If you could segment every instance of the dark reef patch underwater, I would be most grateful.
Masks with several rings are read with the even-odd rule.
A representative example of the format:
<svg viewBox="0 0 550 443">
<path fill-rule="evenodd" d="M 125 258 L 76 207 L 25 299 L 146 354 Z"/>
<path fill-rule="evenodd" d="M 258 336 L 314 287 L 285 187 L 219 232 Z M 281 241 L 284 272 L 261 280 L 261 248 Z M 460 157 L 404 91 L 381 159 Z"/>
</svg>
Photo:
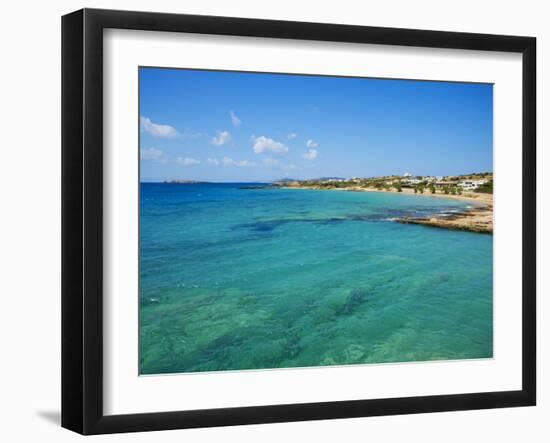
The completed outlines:
<svg viewBox="0 0 550 443">
<path fill-rule="evenodd" d="M 393 223 L 394 216 L 464 210 L 464 202 L 394 194 L 286 190 L 251 184 L 200 184 L 141 184 L 140 211 L 140 373 L 145 374 L 279 368 L 374 363 L 489 358 L 493 355 L 492 236 Z"/>
</svg>

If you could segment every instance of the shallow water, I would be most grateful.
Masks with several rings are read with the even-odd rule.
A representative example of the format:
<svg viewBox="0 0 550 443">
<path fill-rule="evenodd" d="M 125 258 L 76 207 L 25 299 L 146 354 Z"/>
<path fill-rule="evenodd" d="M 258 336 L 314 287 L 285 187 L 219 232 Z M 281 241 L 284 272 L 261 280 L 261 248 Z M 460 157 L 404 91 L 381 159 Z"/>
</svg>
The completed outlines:
<svg viewBox="0 0 550 443">
<path fill-rule="evenodd" d="M 141 184 L 140 219 L 140 373 L 145 374 L 436 360 L 492 357 L 492 236 L 395 223 L 393 217 L 464 209 L 469 203 L 441 198 L 397 194 L 287 189 L 242 189 L 244 184 L 149 184 Z"/>
</svg>

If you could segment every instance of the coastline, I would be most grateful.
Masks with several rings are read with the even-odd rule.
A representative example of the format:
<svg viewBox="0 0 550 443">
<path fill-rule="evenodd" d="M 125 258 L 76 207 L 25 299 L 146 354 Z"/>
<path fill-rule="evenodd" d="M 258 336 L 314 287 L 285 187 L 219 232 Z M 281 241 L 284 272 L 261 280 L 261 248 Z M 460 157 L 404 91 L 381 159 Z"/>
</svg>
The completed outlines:
<svg viewBox="0 0 550 443">
<path fill-rule="evenodd" d="M 407 217 L 395 218 L 395 222 L 406 224 L 414 224 L 446 229 L 467 231 L 479 233 L 493 234 L 493 195 L 482 193 L 465 193 L 461 195 L 441 194 L 443 193 L 432 194 L 428 192 L 420 193 L 414 193 L 414 190 L 410 188 L 403 188 L 402 191 L 367 188 L 354 186 L 342 188 L 324 188 L 317 186 L 286 186 L 281 186 L 282 189 L 305 189 L 356 192 L 374 192 L 396 194 L 403 194 L 436 198 L 443 198 L 473 202 L 477 203 L 476 206 L 459 213 L 447 213 L 439 214 L 427 217 Z"/>
</svg>

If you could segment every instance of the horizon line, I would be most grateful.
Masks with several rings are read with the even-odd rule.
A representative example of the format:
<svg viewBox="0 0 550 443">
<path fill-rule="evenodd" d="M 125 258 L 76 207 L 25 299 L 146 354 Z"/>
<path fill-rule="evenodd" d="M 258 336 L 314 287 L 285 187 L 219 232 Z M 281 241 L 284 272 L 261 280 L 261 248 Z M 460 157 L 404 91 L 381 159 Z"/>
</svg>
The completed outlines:
<svg viewBox="0 0 550 443">
<path fill-rule="evenodd" d="M 350 177 L 330 176 L 307 178 L 289 178 L 250 180 L 243 181 L 223 180 L 182 179 L 178 178 L 152 179 L 139 180 L 139 183 L 165 183 L 182 182 L 181 184 L 205 183 L 217 184 L 230 183 L 270 183 L 284 181 L 299 181 L 318 180 L 339 179 L 343 180 L 362 179 L 374 179 L 398 177 L 404 178 L 413 177 L 440 177 L 444 178 L 451 177 L 460 177 L 474 175 L 490 174 L 494 175 L 494 171 L 482 171 L 480 172 L 475 172 L 459 174 L 437 175 L 438 174 L 420 175 L 411 174 L 410 176 L 405 176 L 404 174 L 396 175 L 386 175 L 362 177 L 358 176 Z"/>
</svg>

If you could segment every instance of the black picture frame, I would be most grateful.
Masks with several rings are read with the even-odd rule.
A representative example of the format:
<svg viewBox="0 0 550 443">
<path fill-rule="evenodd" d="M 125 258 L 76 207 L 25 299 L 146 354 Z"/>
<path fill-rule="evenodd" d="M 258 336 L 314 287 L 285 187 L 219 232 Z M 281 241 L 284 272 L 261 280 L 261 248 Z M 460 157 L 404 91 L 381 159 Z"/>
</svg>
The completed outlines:
<svg viewBox="0 0 550 443">
<path fill-rule="evenodd" d="M 536 405 L 536 115 L 536 38 L 525 37 L 416 30 L 207 16 L 83 9 L 64 16 L 62 20 L 62 426 L 82 434 L 95 434 L 294 421 L 525 406 Z M 120 415 L 103 415 L 103 302 L 102 298 L 103 238 L 103 184 L 103 109 L 103 30 L 108 28 L 324 41 L 509 52 L 522 54 L 523 77 L 522 118 L 523 192 L 522 225 L 522 271 L 522 389 L 515 391 L 466 393 L 462 394 L 261 406 Z"/>
</svg>

